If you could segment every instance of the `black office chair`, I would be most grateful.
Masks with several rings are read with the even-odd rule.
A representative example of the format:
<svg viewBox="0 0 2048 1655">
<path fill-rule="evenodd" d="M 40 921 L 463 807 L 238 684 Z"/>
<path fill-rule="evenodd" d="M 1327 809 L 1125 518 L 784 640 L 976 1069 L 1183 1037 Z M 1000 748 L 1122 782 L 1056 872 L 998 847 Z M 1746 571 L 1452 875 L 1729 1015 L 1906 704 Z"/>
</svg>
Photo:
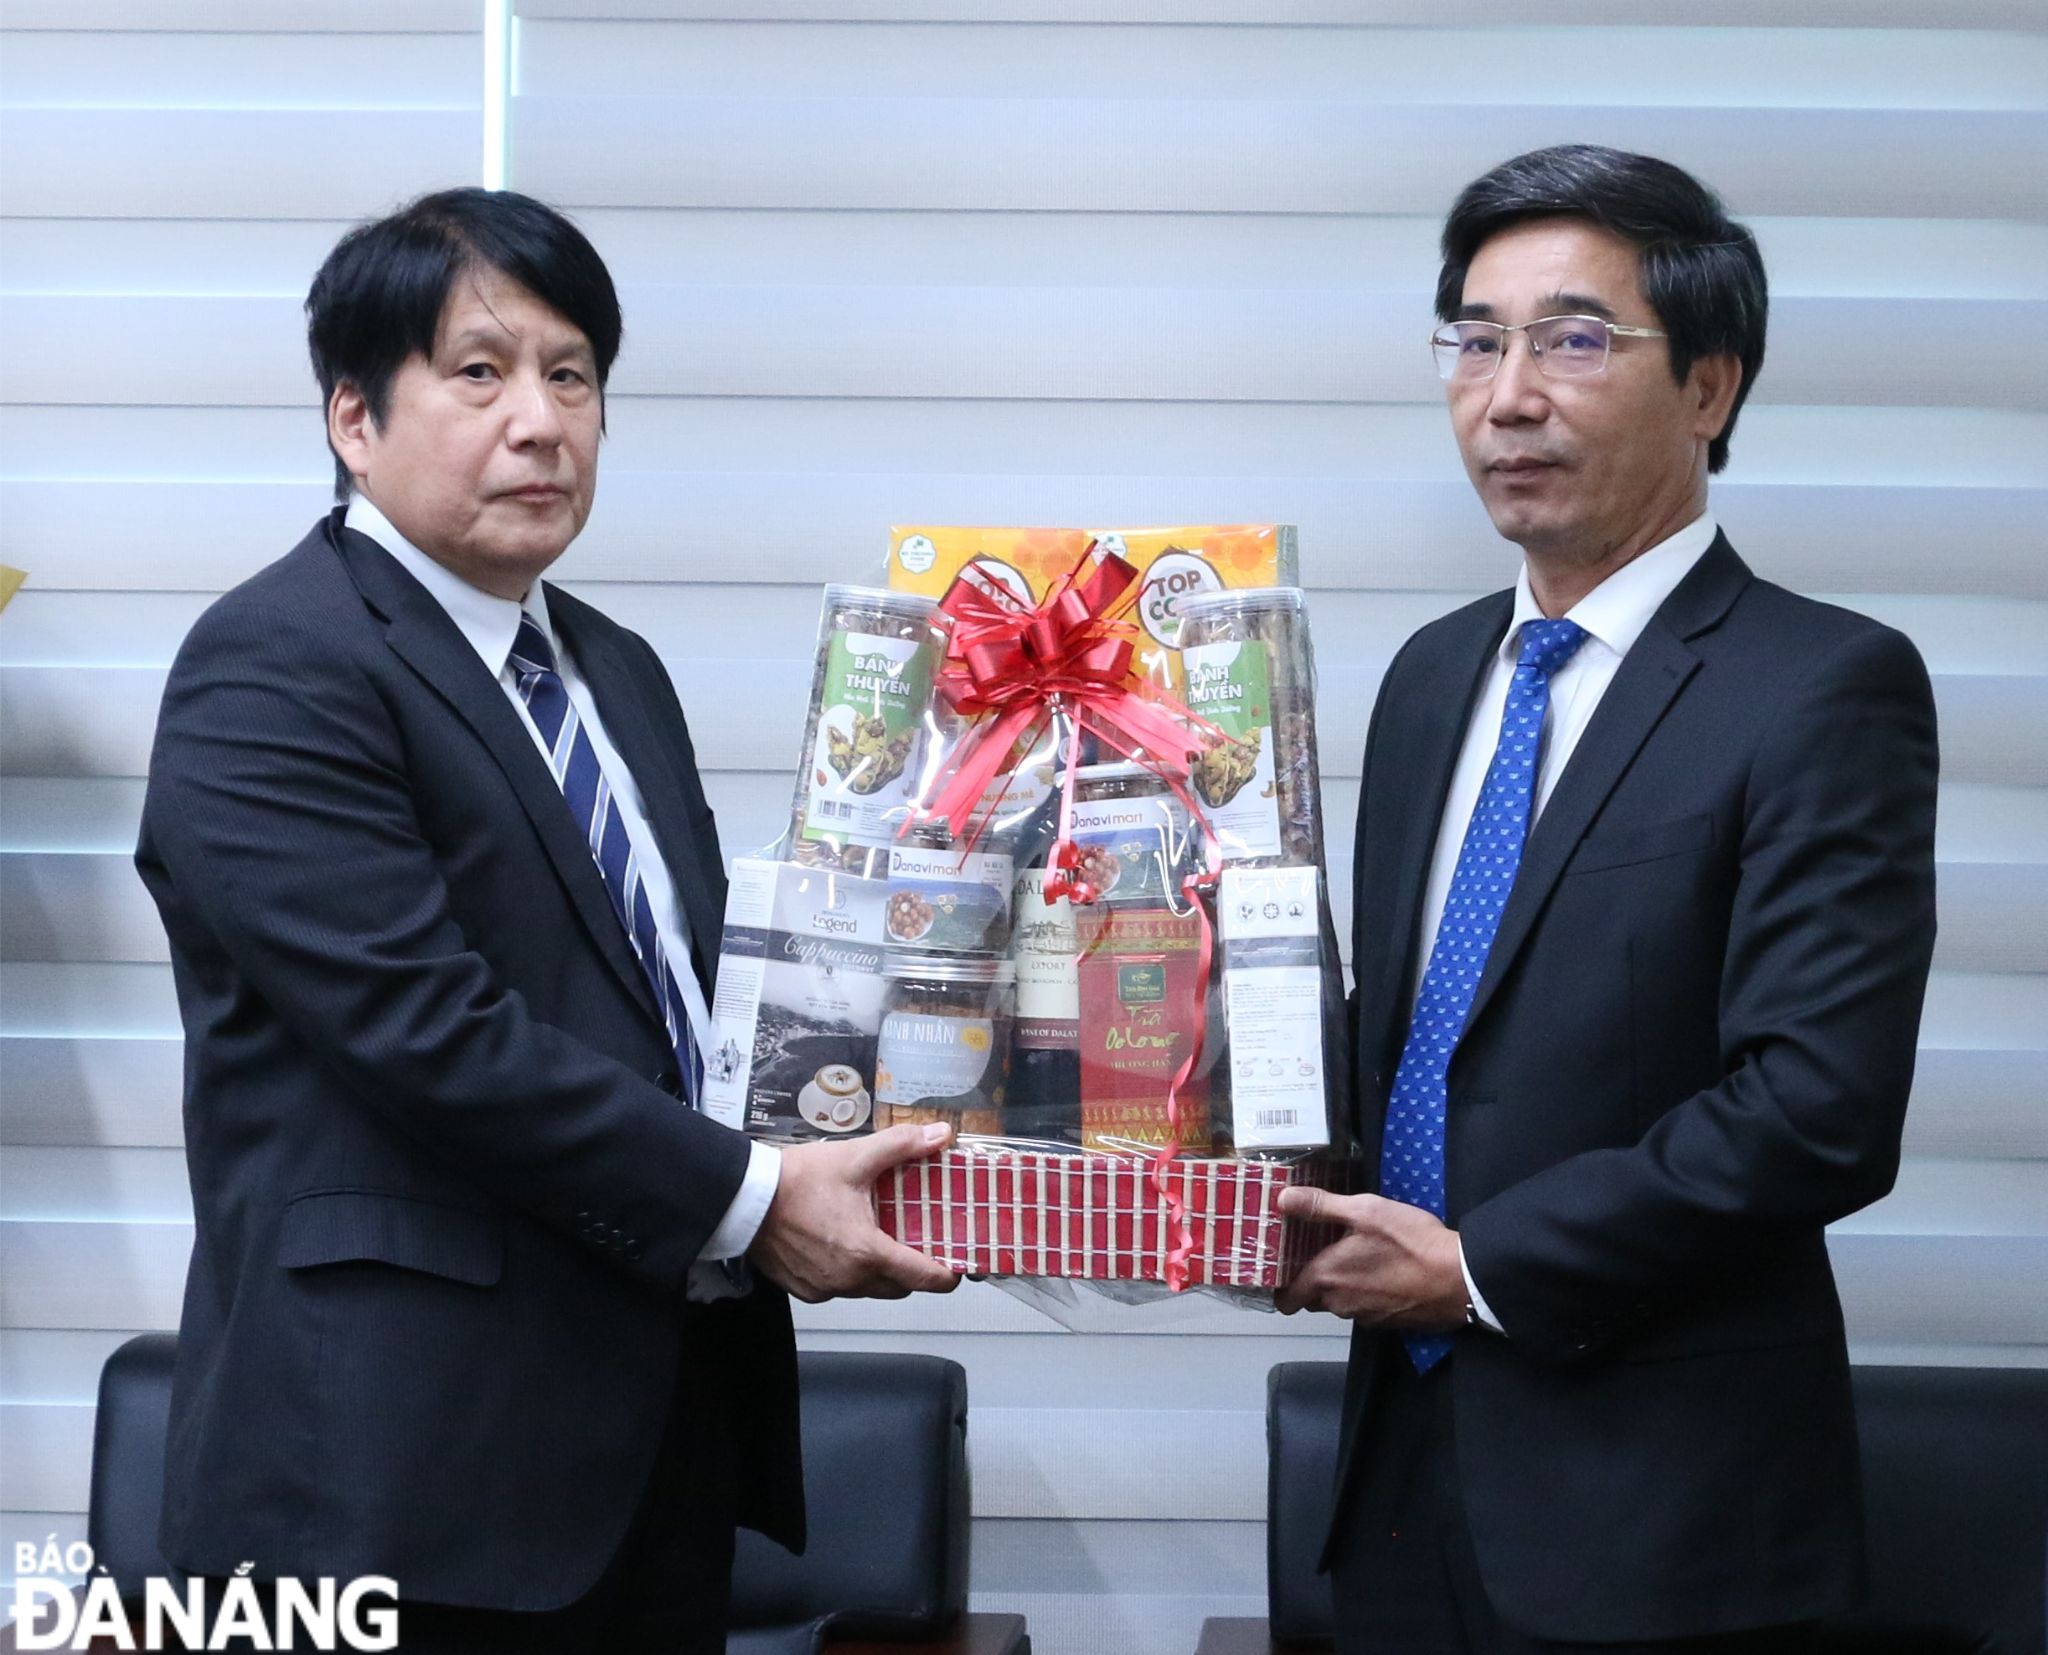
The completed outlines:
<svg viewBox="0 0 2048 1655">
<path fill-rule="evenodd" d="M 1853 1376 L 1863 1467 L 1872 1598 L 1861 1611 L 1829 1622 L 1807 1640 L 1813 1655 L 2042 1655 L 2044 1624 L 2044 1548 L 2048 1548 L 2048 1370 L 1858 1366 Z M 1203 1629 L 1202 1655 L 1263 1655 L 1281 1649 L 1328 1649 L 1333 1635 L 1328 1580 L 1314 1569 L 1330 1518 L 1344 1371 L 1339 1363 L 1279 1364 L 1268 1377 L 1268 1619 L 1211 1620 Z"/>
<path fill-rule="evenodd" d="M 805 1352 L 798 1358 L 810 1542 L 801 1559 L 750 1532 L 741 1532 L 735 1558 L 729 1655 L 807 1655 L 828 1645 L 841 1655 L 914 1645 L 931 1655 L 1031 1655 L 1022 1616 L 965 1614 L 970 1526 L 965 1374 L 957 1363 L 933 1357 Z M 156 1545 L 175 1335 L 146 1333 L 123 1344 L 103 1367 L 95 1428 L 88 1535 L 97 1562 L 118 1581 L 124 1597 L 139 1597 L 150 1575 L 181 1579 L 164 1561 Z"/>
</svg>

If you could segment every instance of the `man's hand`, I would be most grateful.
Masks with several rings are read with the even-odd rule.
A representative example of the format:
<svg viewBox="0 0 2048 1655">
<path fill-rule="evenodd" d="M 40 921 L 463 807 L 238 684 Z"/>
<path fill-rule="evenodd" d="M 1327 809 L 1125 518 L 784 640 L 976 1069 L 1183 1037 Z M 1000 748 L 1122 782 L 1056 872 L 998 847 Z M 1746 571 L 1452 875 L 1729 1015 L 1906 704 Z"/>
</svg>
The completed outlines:
<svg viewBox="0 0 2048 1655">
<path fill-rule="evenodd" d="M 1346 1233 L 1313 1257 L 1276 1297 L 1277 1308 L 1289 1314 L 1302 1309 L 1324 1310 L 1366 1325 L 1417 1331 L 1444 1331 L 1464 1322 L 1466 1292 L 1457 1234 L 1422 1208 L 1372 1195 L 1339 1196 L 1316 1188 L 1294 1186 L 1279 1195 L 1280 1210 L 1292 1220 L 1339 1225 Z"/>
<path fill-rule="evenodd" d="M 873 1191 L 877 1181 L 888 1169 L 942 1149 L 953 1135 L 945 1125 L 902 1125 L 860 1140 L 817 1142 L 783 1149 L 777 1191 L 747 1256 L 771 1280 L 807 1304 L 838 1297 L 902 1298 L 914 1291 L 946 1292 L 958 1284 L 959 1276 L 948 1267 L 886 1236 L 876 1224 Z"/>
</svg>

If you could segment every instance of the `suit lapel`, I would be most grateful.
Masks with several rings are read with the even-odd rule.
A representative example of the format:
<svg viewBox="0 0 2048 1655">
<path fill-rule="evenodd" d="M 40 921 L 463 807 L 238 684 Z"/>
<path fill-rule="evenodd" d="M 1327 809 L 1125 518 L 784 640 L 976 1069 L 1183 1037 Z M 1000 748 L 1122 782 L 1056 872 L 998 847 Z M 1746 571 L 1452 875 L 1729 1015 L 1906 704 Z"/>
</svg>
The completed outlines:
<svg viewBox="0 0 2048 1655">
<path fill-rule="evenodd" d="M 437 602 L 372 540 L 340 525 L 338 514 L 332 521 L 331 540 L 366 601 L 387 621 L 386 641 L 393 651 L 459 715 L 497 762 L 595 945 L 629 990 L 651 1009 L 653 996 L 611 905 L 598 866 L 530 732 L 515 712 L 503 688 Z"/>
<path fill-rule="evenodd" d="M 712 989 L 705 939 L 717 940 L 724 919 L 714 895 L 702 876 L 698 852 L 679 836 L 692 812 L 667 747 L 648 713 L 648 699 L 636 677 L 632 661 L 589 620 L 591 611 L 550 584 L 548 591 L 549 613 L 600 708 L 605 731 L 638 788 L 650 827 L 676 890 L 688 925 L 693 966 L 708 997 Z"/>
<path fill-rule="evenodd" d="M 1688 640 L 1717 623 L 1751 576 L 1724 536 L 1720 535 L 1665 602 L 1623 659 L 1529 837 L 1515 882 L 1475 993 L 1466 1026 L 1470 1028 L 1482 1014 L 1528 936 L 1570 858 L 1640 750 L 1700 663 Z"/>
<path fill-rule="evenodd" d="M 1390 932 L 1394 946 L 1381 950 L 1382 973 L 1371 997 L 1361 997 L 1360 1006 L 1376 1008 L 1364 1034 L 1376 1044 L 1361 1050 L 1370 1074 L 1385 1066 L 1407 1030 L 1402 994 L 1414 976 L 1420 914 L 1444 807 L 1471 714 L 1494 651 L 1513 611 L 1512 593 L 1504 593 L 1475 609 L 1465 628 L 1422 669 L 1421 681 L 1403 695 L 1406 702 L 1427 709 L 1414 734 L 1410 756 L 1399 767 L 1416 781 L 1406 802 L 1405 827 L 1392 871 L 1394 902 Z"/>
</svg>

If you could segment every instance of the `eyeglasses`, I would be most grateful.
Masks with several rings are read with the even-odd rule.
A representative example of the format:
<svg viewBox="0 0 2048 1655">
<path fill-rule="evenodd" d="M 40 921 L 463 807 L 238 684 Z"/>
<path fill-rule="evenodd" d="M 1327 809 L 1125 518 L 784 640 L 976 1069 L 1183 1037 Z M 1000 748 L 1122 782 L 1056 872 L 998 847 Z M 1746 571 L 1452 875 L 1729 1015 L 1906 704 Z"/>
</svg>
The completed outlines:
<svg viewBox="0 0 2048 1655">
<path fill-rule="evenodd" d="M 1540 372 L 1550 378 L 1580 378 L 1598 375 L 1607 367 L 1613 336 L 1633 338 L 1666 338 L 1664 331 L 1611 323 L 1593 316 L 1565 315 L 1539 318 L 1527 324 L 1505 325 L 1483 320 L 1464 320 L 1444 324 L 1431 335 L 1431 345 L 1440 378 L 1450 382 L 1479 382 L 1495 378 L 1506 351 L 1507 335 L 1520 331 L 1527 335 L 1532 356 Z"/>
</svg>

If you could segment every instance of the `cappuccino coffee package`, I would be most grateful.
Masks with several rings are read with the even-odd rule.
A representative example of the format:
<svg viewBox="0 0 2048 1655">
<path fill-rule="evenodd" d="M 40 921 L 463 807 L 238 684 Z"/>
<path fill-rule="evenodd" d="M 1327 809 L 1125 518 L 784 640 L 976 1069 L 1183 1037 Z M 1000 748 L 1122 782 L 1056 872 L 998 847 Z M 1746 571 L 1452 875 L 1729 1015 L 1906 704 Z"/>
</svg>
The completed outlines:
<svg viewBox="0 0 2048 1655">
<path fill-rule="evenodd" d="M 732 868 L 713 1012 L 718 1041 L 706 1053 L 705 1114 L 755 1136 L 796 1140 L 851 1135 L 872 1130 L 876 1046 L 884 1009 L 885 911 L 888 883 L 829 869 L 756 858 L 738 858 Z"/>
</svg>

